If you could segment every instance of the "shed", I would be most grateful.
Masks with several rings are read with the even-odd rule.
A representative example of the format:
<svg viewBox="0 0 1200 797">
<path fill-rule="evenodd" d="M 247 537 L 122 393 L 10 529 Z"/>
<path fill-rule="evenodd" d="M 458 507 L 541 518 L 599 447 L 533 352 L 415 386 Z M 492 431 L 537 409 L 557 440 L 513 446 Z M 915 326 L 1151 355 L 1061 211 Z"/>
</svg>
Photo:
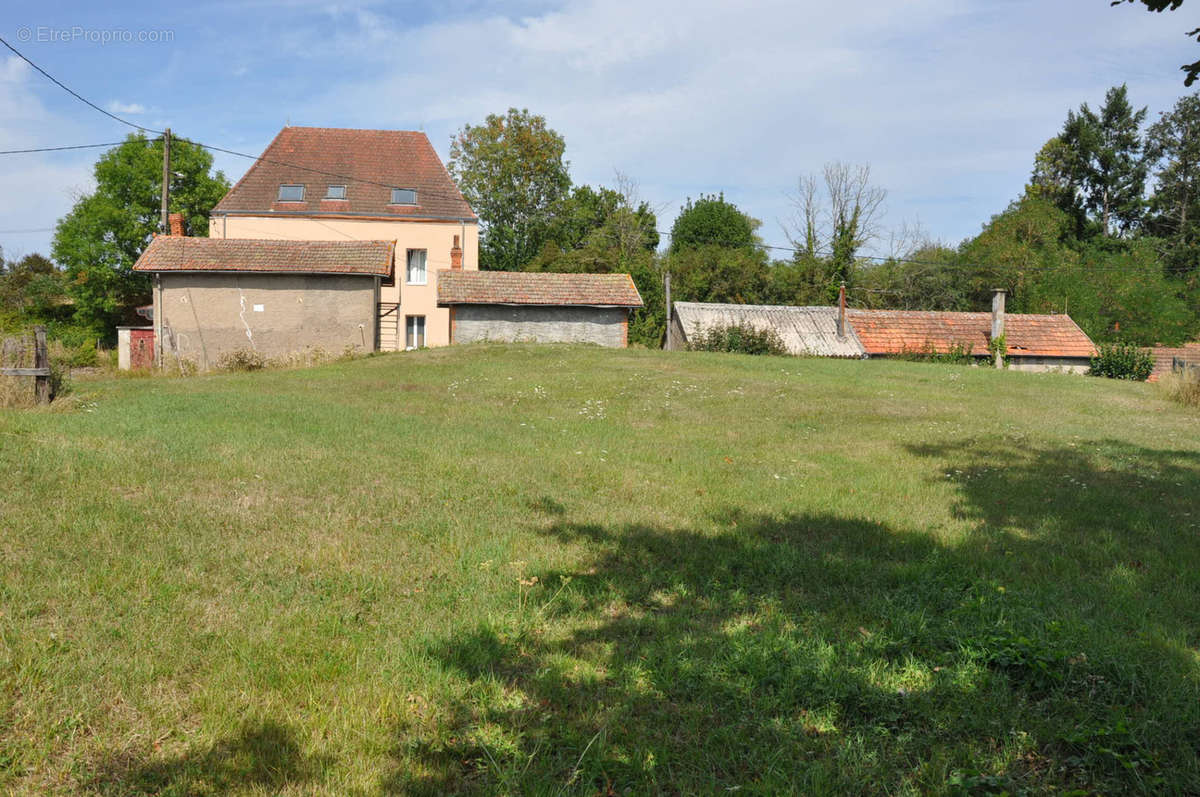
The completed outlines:
<svg viewBox="0 0 1200 797">
<path fill-rule="evenodd" d="M 1154 367 L 1148 381 L 1157 381 L 1164 375 L 1177 370 L 1200 370 L 1200 342 L 1190 342 L 1177 347 L 1157 346 L 1152 348 L 1149 352 L 1154 362 Z"/>
<path fill-rule="evenodd" d="M 443 270 L 438 272 L 438 305 L 450 308 L 450 343 L 465 343 L 482 341 L 583 342 L 612 347 L 626 347 L 628 339 L 628 324 L 631 311 L 644 305 L 630 274 L 602 274 Z"/>
<path fill-rule="evenodd" d="M 757 330 L 773 329 L 780 337 L 789 354 L 849 358 L 864 358 L 866 353 L 854 330 L 845 324 L 840 335 L 838 328 L 838 308 L 819 306 L 790 306 L 673 302 L 671 348 L 688 348 L 690 341 L 709 329 L 738 325 L 751 327 Z"/>
<path fill-rule="evenodd" d="M 215 365 L 222 354 L 250 349 L 265 357 L 279 357 L 314 349 L 338 354 L 346 350 L 369 351 L 377 349 L 377 306 L 380 281 L 392 273 L 394 244 L 389 241 L 302 241 L 198 238 L 172 235 L 155 237 L 134 266 L 134 270 L 154 274 L 154 330 L 159 355 L 162 359 L 190 360 L 202 369 Z"/>
<path fill-rule="evenodd" d="M 991 332 L 996 315 L 986 312 L 957 312 L 853 309 L 847 311 L 847 319 L 870 357 L 886 357 L 931 353 L 944 354 L 959 348 L 978 360 L 990 357 Z M 1008 314 L 999 312 L 1006 346 L 1005 361 L 1011 369 L 1031 371 L 1059 370 L 1082 373 L 1090 367 L 1090 358 L 1097 352 L 1091 340 L 1068 315 Z"/>
</svg>

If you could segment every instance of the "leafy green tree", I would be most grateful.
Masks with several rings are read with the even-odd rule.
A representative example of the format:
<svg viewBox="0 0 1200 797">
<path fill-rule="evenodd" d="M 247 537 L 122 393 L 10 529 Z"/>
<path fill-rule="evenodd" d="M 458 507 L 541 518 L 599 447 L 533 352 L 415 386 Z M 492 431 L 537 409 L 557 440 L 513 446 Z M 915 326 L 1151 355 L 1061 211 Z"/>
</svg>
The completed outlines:
<svg viewBox="0 0 1200 797">
<path fill-rule="evenodd" d="M 665 327 L 665 309 L 663 302 L 662 274 L 655 251 L 659 239 L 655 214 L 647 204 L 636 200 L 629 192 L 584 186 L 574 190 L 570 196 L 558 203 L 550 234 L 553 239 L 529 265 L 529 270 L 596 273 L 630 273 L 645 305 L 633 313 L 629 330 L 629 342 L 654 347 L 659 346 Z"/>
<path fill-rule="evenodd" d="M 1165 10 L 1176 10 L 1182 6 L 1184 0 L 1111 0 L 1111 5 L 1115 6 L 1124 3 L 1135 3 L 1139 2 L 1146 6 L 1147 10 L 1154 12 L 1161 12 Z M 1191 87 L 1200 74 L 1200 60 L 1183 65 L 1179 68 L 1185 72 L 1185 86 Z M 1187 32 L 1187 36 L 1196 38 L 1200 42 L 1200 28 L 1196 28 Z"/>
<path fill-rule="evenodd" d="M 160 224 L 163 140 L 148 140 L 140 133 L 130 135 L 126 141 L 102 155 L 94 169 L 96 189 L 79 197 L 71 211 L 58 222 L 52 245 L 53 258 L 66 270 L 68 292 L 75 302 L 76 321 L 104 334 L 135 305 L 149 299 L 149 281 L 145 275 L 132 272 L 132 266 Z M 211 173 L 212 157 L 205 149 L 182 140 L 172 139 L 171 156 L 172 172 L 169 211 L 183 213 L 187 232 L 192 235 L 208 236 L 208 212 L 229 189 L 229 182 L 221 172 Z"/>
<path fill-rule="evenodd" d="M 27 255 L 15 262 L 6 262 L 0 256 L 0 328 L 15 329 L 34 323 L 49 323 L 60 322 L 70 311 L 64 285 L 64 276 L 49 259 L 42 255 L 34 253 Z"/>
<path fill-rule="evenodd" d="M 1084 246 L 1079 254 L 1057 267 L 1038 273 L 1027 287 L 1017 309 L 1023 312 L 1048 313 L 1067 313 L 1096 341 L 1126 340 L 1142 345 L 1181 343 L 1197 332 L 1195 316 L 1170 280 L 1164 275 L 1158 256 L 1158 241 L 1144 237 L 1134 241 L 1116 241 L 1096 239 Z"/>
<path fill-rule="evenodd" d="M 1031 286 L 1049 271 L 1077 262 L 1079 256 L 1069 245 L 1073 224 L 1069 215 L 1047 200 L 1026 196 L 1014 202 L 1003 212 L 993 217 L 978 237 L 964 244 L 961 250 L 961 260 L 967 272 L 963 289 L 967 305 L 974 310 L 989 306 L 992 288 L 1005 288 L 1011 296 L 1010 309 L 1021 312 Z"/>
<path fill-rule="evenodd" d="M 702 195 L 695 201 L 688 198 L 672 226 L 669 253 L 674 254 L 690 248 L 713 246 L 736 249 L 757 247 L 759 243 L 755 231 L 761 223 L 743 213 L 732 203 L 725 201 L 723 193 L 718 195 Z"/>
<path fill-rule="evenodd" d="M 452 140 L 447 168 L 481 220 L 480 266 L 485 269 L 520 270 L 539 253 L 550 234 L 552 210 L 567 194 L 571 184 L 563 137 L 547 126 L 545 117 L 511 107 L 505 115 L 492 114 L 480 125 L 465 125 Z"/>
<path fill-rule="evenodd" d="M 1195 273 L 1200 255 L 1200 93 L 1180 98 L 1171 112 L 1161 114 L 1160 119 L 1149 128 L 1146 138 L 1146 154 L 1154 169 L 1155 185 L 1150 204 L 1151 213 L 1148 227 L 1157 235 L 1163 238 L 1165 243 L 1164 262 L 1169 273 L 1180 276 Z"/>
<path fill-rule="evenodd" d="M 632 213 L 632 220 L 637 226 L 638 245 L 650 252 L 657 250 L 660 238 L 657 229 L 657 216 L 647 202 L 640 201 L 624 192 L 604 187 L 594 188 L 584 185 L 573 188 L 569 194 L 557 202 L 553 208 L 547 232 L 547 245 L 563 251 L 569 251 L 583 247 L 594 233 L 609 223 L 616 212 Z"/>
<path fill-rule="evenodd" d="M 1070 110 L 1057 144 L 1063 148 L 1054 153 L 1055 158 L 1061 157 L 1064 172 L 1059 176 L 1069 183 L 1059 195 L 1060 207 L 1068 213 L 1074 212 L 1076 198 L 1089 214 L 1102 235 L 1128 235 L 1137 229 L 1142 219 L 1147 168 L 1143 155 L 1140 129 L 1148 111 L 1145 107 L 1135 112 L 1128 100 L 1127 86 L 1123 85 L 1107 90 L 1104 104 L 1097 114 L 1085 102 L 1077 113 Z"/>
<path fill-rule="evenodd" d="M 984 273 L 973 265 L 965 263 L 957 250 L 936 244 L 925 244 L 908 253 L 904 260 L 891 259 L 862 271 L 859 280 L 859 290 L 855 296 L 858 302 L 872 308 L 891 309 L 949 311 L 973 311 L 981 309 L 978 303 L 981 295 L 989 281 Z"/>
<path fill-rule="evenodd" d="M 681 301 L 750 304 L 762 304 L 769 300 L 770 273 L 765 254 L 759 248 L 733 248 L 711 244 L 685 248 L 669 256 L 668 263 L 672 278 L 672 300 Z"/>
<path fill-rule="evenodd" d="M 689 198 L 673 224 L 667 264 L 672 276 L 672 299 L 680 301 L 757 304 L 765 301 L 769 295 L 768 259 L 755 232 L 760 223 L 737 208 L 721 195 L 701 195 L 695 202 Z"/>
</svg>

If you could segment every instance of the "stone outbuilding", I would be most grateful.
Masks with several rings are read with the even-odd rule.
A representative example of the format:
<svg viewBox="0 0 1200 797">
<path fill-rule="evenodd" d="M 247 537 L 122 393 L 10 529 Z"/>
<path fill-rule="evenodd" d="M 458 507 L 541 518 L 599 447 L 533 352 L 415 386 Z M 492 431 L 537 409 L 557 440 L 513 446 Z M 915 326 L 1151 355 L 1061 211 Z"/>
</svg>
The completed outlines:
<svg viewBox="0 0 1200 797">
<path fill-rule="evenodd" d="M 688 349 L 696 337 L 710 329 L 734 326 L 748 327 L 759 331 L 772 330 L 777 334 L 789 354 L 800 356 L 818 356 L 852 358 L 863 358 L 868 356 L 856 335 L 845 323 L 844 314 L 839 318 L 839 308 L 823 306 L 793 306 L 674 302 L 668 348 L 675 349 Z"/>
<path fill-rule="evenodd" d="M 394 243 L 389 241 L 299 241 L 202 238 L 175 235 L 154 237 L 133 268 L 152 275 L 155 360 L 161 364 L 190 361 L 202 370 L 216 366 L 222 355 L 241 350 L 250 350 L 266 358 L 317 350 L 336 355 L 348 350 L 367 352 L 379 349 L 377 307 L 381 281 L 393 274 Z"/>
<path fill-rule="evenodd" d="M 506 341 L 591 343 L 609 347 L 626 347 L 628 340 L 628 325 L 631 312 L 644 304 L 629 274 L 601 274 L 443 270 L 438 273 L 438 306 L 450 308 L 450 342 Z"/>
</svg>

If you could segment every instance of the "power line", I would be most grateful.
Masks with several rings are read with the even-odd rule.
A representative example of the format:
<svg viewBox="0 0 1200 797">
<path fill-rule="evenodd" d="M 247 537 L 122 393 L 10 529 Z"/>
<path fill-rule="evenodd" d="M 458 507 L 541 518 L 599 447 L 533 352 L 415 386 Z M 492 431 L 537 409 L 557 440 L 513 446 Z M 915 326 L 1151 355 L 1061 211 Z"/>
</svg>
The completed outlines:
<svg viewBox="0 0 1200 797">
<path fill-rule="evenodd" d="M 31 229 L 0 230 L 0 235 L 30 234 L 33 233 L 41 233 L 54 231 L 55 228 L 35 228 Z"/>
<path fill-rule="evenodd" d="M 56 85 L 77 99 L 95 110 L 116 121 L 139 130 L 162 135 L 164 131 L 152 129 L 135 123 L 118 116 L 97 105 L 76 92 L 51 75 L 15 48 L 0 36 L 0 43 L 34 69 Z"/>
<path fill-rule="evenodd" d="M 7 150 L 0 150 L 0 155 L 24 154 L 33 153 L 65 151 L 117 146 L 126 142 L 110 142 L 104 143 L 35 148 Z"/>
<path fill-rule="evenodd" d="M 856 255 L 855 260 L 874 260 L 881 264 L 898 263 L 927 266 L 945 269 L 976 269 L 986 271 L 997 271 L 1010 268 L 1018 272 L 1054 272 L 1075 270 L 1100 273 L 1107 272 L 1134 273 L 1135 270 L 1119 266 L 1089 265 L 1085 263 L 1054 265 L 1017 265 L 1007 266 L 987 265 L 971 262 L 943 262 L 894 256 Z M 750 248 L 775 250 L 795 253 L 805 251 L 795 247 L 777 246 L 754 242 L 739 242 L 716 239 L 689 239 L 687 243 L 699 245 L 709 244 L 734 248 Z M 829 256 L 833 254 L 831 250 L 823 249 L 814 250 L 814 254 Z M 670 231 L 655 230 L 661 236 L 674 237 Z"/>
</svg>

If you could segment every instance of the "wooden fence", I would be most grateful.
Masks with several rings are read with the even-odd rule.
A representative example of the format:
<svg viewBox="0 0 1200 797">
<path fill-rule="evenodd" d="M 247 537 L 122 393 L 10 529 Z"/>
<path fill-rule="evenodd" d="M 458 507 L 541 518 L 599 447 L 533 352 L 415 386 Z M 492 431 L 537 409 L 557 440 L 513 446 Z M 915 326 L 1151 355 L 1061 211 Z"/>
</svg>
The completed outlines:
<svg viewBox="0 0 1200 797">
<path fill-rule="evenodd" d="M 52 399 L 49 361 L 45 326 L 35 326 L 31 335 L 0 339 L 0 377 L 34 377 L 34 396 L 37 404 L 47 404 Z M 30 351 L 32 351 L 32 367 L 29 367 Z M 33 347 L 29 346 L 31 337 Z"/>
</svg>

